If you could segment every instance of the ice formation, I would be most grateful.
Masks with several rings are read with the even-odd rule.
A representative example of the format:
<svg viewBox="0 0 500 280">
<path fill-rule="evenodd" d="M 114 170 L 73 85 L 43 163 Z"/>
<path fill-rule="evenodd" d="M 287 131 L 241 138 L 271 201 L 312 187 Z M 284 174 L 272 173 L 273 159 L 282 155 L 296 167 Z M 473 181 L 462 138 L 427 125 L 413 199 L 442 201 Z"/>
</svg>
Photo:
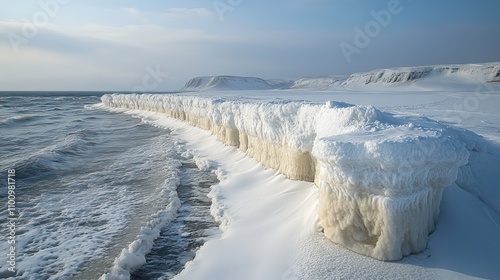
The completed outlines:
<svg viewBox="0 0 500 280">
<path fill-rule="evenodd" d="M 314 182 L 319 187 L 320 219 L 326 237 L 356 252 L 382 260 L 397 260 L 406 255 L 424 250 L 427 243 L 428 235 L 434 228 L 438 215 L 442 190 L 456 180 L 459 167 L 467 163 L 469 152 L 458 136 L 448 129 L 432 122 L 413 123 L 380 111 L 370 106 L 357 106 L 332 101 L 324 104 L 285 101 L 260 103 L 218 98 L 209 98 L 175 95 L 129 94 L 114 94 L 101 97 L 103 104 L 110 107 L 145 110 L 159 112 L 212 132 L 218 139 L 227 145 L 236 146 L 268 167 L 276 169 L 289 178 Z"/>
</svg>

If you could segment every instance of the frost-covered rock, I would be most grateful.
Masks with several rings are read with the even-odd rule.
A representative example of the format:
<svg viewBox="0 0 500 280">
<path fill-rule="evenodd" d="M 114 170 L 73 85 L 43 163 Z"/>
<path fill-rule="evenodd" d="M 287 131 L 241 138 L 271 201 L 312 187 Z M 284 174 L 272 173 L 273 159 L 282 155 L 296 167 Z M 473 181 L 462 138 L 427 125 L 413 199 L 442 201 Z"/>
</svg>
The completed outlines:
<svg viewBox="0 0 500 280">
<path fill-rule="evenodd" d="M 500 82 L 500 67 L 498 67 L 498 68 L 495 75 L 494 76 L 492 80 L 492 82 Z"/>
<path fill-rule="evenodd" d="M 325 104 L 316 104 L 286 101 L 257 103 L 219 98 L 215 99 L 174 95 L 126 95 L 114 94 L 102 96 L 102 103 L 107 106 L 160 112 L 210 131 L 221 141 L 228 145 L 236 146 L 268 167 L 275 168 L 291 179 L 314 181 L 319 188 L 320 220 L 327 238 L 356 252 L 382 260 L 396 260 L 408 254 L 422 251 L 426 246 L 429 233 L 433 231 L 438 216 L 442 190 L 456 180 L 459 167 L 467 163 L 469 152 L 455 132 L 439 124 L 425 119 L 416 124 L 380 111 L 370 106 L 357 106 L 332 101 Z"/>
</svg>

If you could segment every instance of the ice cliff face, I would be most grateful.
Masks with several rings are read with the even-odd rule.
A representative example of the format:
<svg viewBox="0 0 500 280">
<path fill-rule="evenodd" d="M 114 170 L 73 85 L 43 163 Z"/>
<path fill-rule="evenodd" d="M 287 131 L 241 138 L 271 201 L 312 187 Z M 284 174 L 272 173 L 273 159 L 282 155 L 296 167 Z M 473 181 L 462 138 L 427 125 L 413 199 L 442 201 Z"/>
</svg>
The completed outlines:
<svg viewBox="0 0 500 280">
<path fill-rule="evenodd" d="M 264 80 L 259 78 L 253 77 L 224 76 L 209 76 L 205 77 L 197 77 L 190 80 L 186 83 L 183 89 L 186 90 L 249 90 L 263 90 L 270 89 L 274 88 Z"/>
<path fill-rule="evenodd" d="M 442 190 L 456 180 L 459 167 L 467 163 L 469 152 L 454 131 L 424 119 L 421 123 L 415 123 L 396 118 L 369 106 L 356 106 L 344 103 L 330 102 L 323 105 L 294 102 L 274 102 L 256 103 L 237 100 L 217 99 L 172 95 L 126 95 L 114 94 L 101 97 L 103 104 L 110 107 L 155 111 L 188 122 L 192 125 L 211 131 L 218 139 L 228 145 L 236 146 L 268 167 L 275 168 L 291 179 L 311 181 L 319 187 L 320 219 L 327 238 L 356 252 L 382 260 L 397 260 L 408 254 L 423 251 L 426 246 L 429 233 L 433 231 L 438 216 Z"/>
</svg>

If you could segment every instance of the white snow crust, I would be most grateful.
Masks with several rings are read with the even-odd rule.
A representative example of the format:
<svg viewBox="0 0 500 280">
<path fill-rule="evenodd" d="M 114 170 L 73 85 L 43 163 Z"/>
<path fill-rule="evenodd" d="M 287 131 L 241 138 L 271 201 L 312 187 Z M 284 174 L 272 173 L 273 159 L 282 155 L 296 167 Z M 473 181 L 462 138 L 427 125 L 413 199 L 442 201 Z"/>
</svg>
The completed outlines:
<svg viewBox="0 0 500 280">
<path fill-rule="evenodd" d="M 358 253 L 382 260 L 397 260 L 408 254 L 423 251 L 426 247 L 429 233 L 435 230 L 443 188 L 450 185 L 456 180 L 459 168 L 468 162 L 469 152 L 458 134 L 438 123 L 427 120 L 415 123 L 380 111 L 371 106 L 357 106 L 339 102 L 329 101 L 324 104 L 308 102 L 279 101 L 271 102 L 252 102 L 228 98 L 207 98 L 192 96 L 151 94 L 135 95 L 114 94 L 102 96 L 103 105 L 110 107 L 158 112 L 188 122 L 192 125 L 209 131 L 225 144 L 237 147 L 263 164 L 279 171 L 290 179 L 314 182 L 319 188 L 319 219 L 327 238 Z"/>
</svg>

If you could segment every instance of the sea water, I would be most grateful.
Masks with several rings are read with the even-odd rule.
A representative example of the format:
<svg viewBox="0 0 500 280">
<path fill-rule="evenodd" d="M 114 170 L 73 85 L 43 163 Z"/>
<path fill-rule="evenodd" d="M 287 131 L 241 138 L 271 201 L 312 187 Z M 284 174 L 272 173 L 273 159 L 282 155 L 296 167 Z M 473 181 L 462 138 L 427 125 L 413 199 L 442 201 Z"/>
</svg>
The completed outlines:
<svg viewBox="0 0 500 280">
<path fill-rule="evenodd" d="M 132 279 L 169 279 L 181 271 L 185 263 L 194 258 L 194 253 L 206 239 L 217 235 L 216 225 L 209 213 L 210 199 L 206 196 L 211 185 L 216 184 L 216 177 L 212 173 L 198 170 L 192 158 L 183 158 L 184 146 L 169 130 L 150 126 L 138 118 L 97 108 L 93 105 L 100 102 L 100 93 L 7 93 L 0 93 L 0 223 L 3 227 L 0 242 L 0 278 L 33 279 L 97 279 L 115 267 L 115 261 L 130 244 L 150 233 L 152 228 L 161 226 L 159 236 L 154 236 L 151 252 L 145 256 L 145 264 L 133 264 Z M 167 189 L 172 180 L 178 183 L 174 190 Z M 15 181 L 11 186 L 8 180 L 10 173 Z M 174 208 L 174 200 L 180 202 Z"/>
</svg>

